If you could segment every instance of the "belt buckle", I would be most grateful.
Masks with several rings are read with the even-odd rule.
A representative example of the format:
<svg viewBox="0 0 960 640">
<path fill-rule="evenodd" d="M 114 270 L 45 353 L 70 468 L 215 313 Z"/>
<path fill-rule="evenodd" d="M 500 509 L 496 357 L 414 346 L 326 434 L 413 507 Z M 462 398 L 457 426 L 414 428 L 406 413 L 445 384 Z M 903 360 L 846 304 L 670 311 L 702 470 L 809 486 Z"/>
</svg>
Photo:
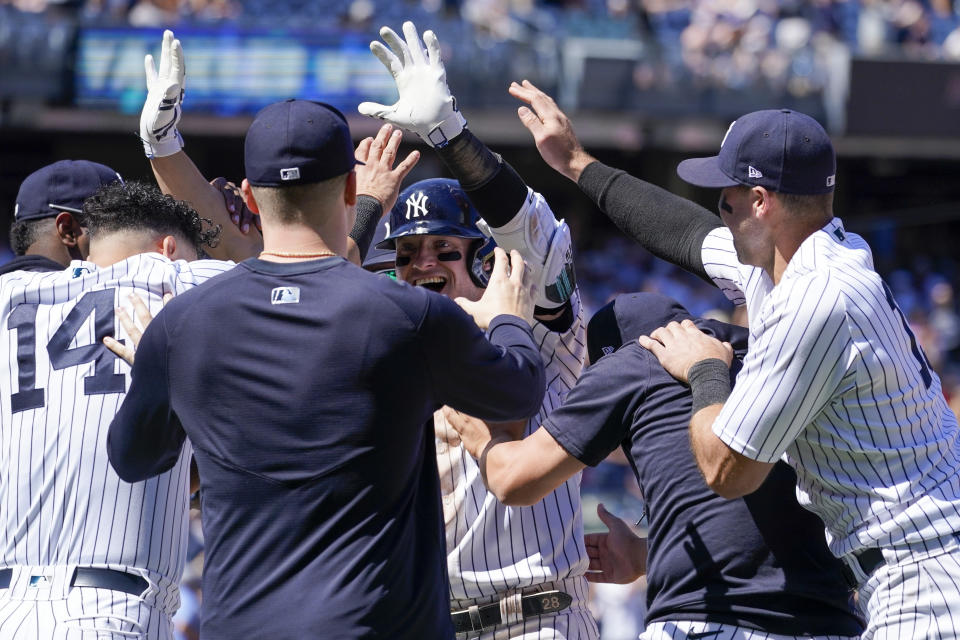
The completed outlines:
<svg viewBox="0 0 960 640">
<path fill-rule="evenodd" d="M 479 605 L 471 605 L 467 610 L 470 619 L 471 625 L 471 629 L 468 631 L 482 631 L 483 627 L 479 612 Z"/>
<path fill-rule="evenodd" d="M 529 618 L 555 614 L 571 605 L 573 598 L 567 593 L 557 590 L 511 593 L 489 603 L 481 605 L 473 605 L 467 608 L 451 612 L 455 623 L 457 635 L 481 633 L 500 625 L 515 624 Z M 469 617 L 469 628 L 465 628 Z M 487 623 L 483 624 L 486 616 Z"/>
</svg>

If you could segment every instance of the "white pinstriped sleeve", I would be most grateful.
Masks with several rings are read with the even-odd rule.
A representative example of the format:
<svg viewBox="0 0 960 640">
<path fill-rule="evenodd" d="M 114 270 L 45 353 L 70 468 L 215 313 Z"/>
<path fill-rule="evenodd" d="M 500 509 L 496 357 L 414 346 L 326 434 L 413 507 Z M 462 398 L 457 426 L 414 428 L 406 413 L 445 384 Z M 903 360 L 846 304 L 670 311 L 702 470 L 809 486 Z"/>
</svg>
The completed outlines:
<svg viewBox="0 0 960 640">
<path fill-rule="evenodd" d="M 175 264 L 177 268 L 177 294 L 200 284 L 213 277 L 231 269 L 235 266 L 235 262 L 207 259 L 188 261 L 178 260 Z"/>
<path fill-rule="evenodd" d="M 713 432 L 732 449 L 752 459 L 768 463 L 777 461 L 799 434 L 832 399 L 851 365 L 851 341 L 843 298 L 828 273 L 811 273 L 780 284 L 766 301 L 764 311 L 752 326 L 753 338 L 735 387 L 713 425 Z"/>
<path fill-rule="evenodd" d="M 704 270 L 728 299 L 736 305 L 743 305 L 746 301 L 747 285 L 759 269 L 739 262 L 734 248 L 732 236 L 728 228 L 724 227 L 719 227 L 709 232 L 703 242 L 701 254 Z"/>
</svg>

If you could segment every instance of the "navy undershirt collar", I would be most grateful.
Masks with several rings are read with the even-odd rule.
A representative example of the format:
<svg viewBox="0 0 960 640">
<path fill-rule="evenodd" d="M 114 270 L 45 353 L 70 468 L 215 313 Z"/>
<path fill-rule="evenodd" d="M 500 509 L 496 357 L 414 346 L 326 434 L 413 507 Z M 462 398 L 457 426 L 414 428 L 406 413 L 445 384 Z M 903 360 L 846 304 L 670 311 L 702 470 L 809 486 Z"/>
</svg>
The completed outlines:
<svg viewBox="0 0 960 640">
<path fill-rule="evenodd" d="M 342 257 L 337 256 L 297 262 L 278 262 L 268 261 L 257 258 L 250 258 L 238 264 L 252 271 L 272 275 L 295 275 L 320 271 L 342 265 L 346 262 Z"/>
</svg>

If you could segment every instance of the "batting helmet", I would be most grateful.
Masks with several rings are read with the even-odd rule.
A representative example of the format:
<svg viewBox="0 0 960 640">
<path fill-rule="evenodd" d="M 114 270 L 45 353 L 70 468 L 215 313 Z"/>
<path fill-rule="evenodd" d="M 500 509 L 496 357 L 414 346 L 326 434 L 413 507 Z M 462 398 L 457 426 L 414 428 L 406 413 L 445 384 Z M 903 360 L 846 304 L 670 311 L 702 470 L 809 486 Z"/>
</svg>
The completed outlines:
<svg viewBox="0 0 960 640">
<path fill-rule="evenodd" d="M 496 245 L 492 238 L 485 236 L 476 225 L 480 216 L 456 180 L 435 178 L 417 182 L 403 190 L 390 214 L 388 232 L 385 239 L 377 244 L 377 248 L 396 248 L 396 239 L 407 236 L 420 235 L 449 236 L 473 239 L 466 257 L 466 263 L 472 279 L 477 286 L 485 287 L 489 279 L 489 263 Z"/>
</svg>

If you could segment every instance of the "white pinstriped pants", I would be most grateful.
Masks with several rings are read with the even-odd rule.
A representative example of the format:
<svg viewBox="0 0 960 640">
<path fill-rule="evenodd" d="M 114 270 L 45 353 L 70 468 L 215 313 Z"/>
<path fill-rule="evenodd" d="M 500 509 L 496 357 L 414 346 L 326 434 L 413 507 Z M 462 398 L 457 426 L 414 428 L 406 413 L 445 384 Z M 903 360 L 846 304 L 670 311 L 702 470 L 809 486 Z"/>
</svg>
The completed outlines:
<svg viewBox="0 0 960 640">
<path fill-rule="evenodd" d="M 857 637 L 839 636 L 795 636 L 775 634 L 745 628 L 734 625 L 712 622 L 679 620 L 675 621 L 660 621 L 649 624 L 640 636 L 640 640 L 686 640 L 690 639 L 717 640 L 853 640 Z"/>
<path fill-rule="evenodd" d="M 173 625 L 169 615 L 145 604 L 136 597 L 122 592 L 90 587 L 73 587 L 66 598 L 47 600 L 15 600 L 0 596 L 0 640 L 85 640 L 95 638 L 99 640 L 173 640 Z"/>
<path fill-rule="evenodd" d="M 868 620 L 867 629 L 861 637 L 865 640 L 946 640 L 960 638 L 960 549 L 954 548 L 948 551 L 916 554 L 920 557 L 908 557 L 894 563 L 881 565 L 861 586 L 859 604 Z"/>
<path fill-rule="evenodd" d="M 143 570 L 127 569 L 132 573 L 143 575 L 150 586 L 143 594 L 135 595 L 103 588 L 69 586 L 75 566 L 58 565 L 45 567 L 13 566 L 10 586 L 0 590 L 0 640 L 140 640 L 173 640 L 172 615 L 179 606 L 179 588 L 169 580 L 148 574 Z M 155 583 L 158 578 L 163 586 Z"/>
<path fill-rule="evenodd" d="M 571 595 L 573 599 L 569 607 L 555 614 L 540 616 L 526 619 L 514 624 L 497 626 L 480 633 L 461 633 L 456 636 L 458 640 L 598 640 L 599 633 L 595 620 L 587 607 L 588 585 L 583 575 L 575 577 L 522 589 L 522 591 L 541 590 L 561 590 Z M 483 604 L 491 599 L 456 601 L 455 608 L 465 608 L 473 604 Z"/>
</svg>

